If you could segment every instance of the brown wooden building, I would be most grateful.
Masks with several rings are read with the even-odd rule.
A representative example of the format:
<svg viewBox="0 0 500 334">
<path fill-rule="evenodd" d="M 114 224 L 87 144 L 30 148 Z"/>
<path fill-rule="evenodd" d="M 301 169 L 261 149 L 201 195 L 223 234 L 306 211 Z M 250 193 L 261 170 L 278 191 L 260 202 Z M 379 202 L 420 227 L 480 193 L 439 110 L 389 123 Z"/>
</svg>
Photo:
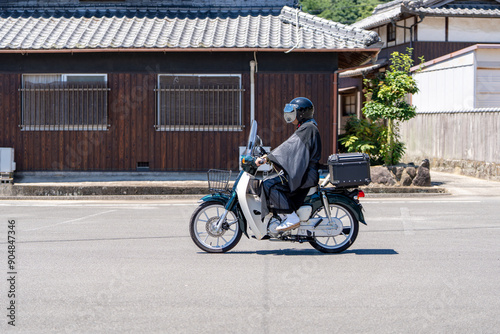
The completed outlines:
<svg viewBox="0 0 500 334">
<path fill-rule="evenodd" d="M 376 33 L 348 27 L 318 18 L 276 2 L 264 1 L 261 7 L 215 8 L 180 8 L 166 7 L 159 2 L 155 7 L 146 7 L 142 1 L 102 2 L 98 5 L 69 0 L 67 6 L 45 4 L 38 9 L 28 1 L 2 1 L 0 20 L 0 147 L 14 147 L 17 171 L 134 171 L 138 169 L 156 171 L 201 171 L 209 168 L 238 169 L 238 147 L 245 144 L 251 118 L 258 121 L 260 134 L 266 146 L 276 147 L 294 131 L 293 126 L 285 124 L 282 117 L 282 106 L 296 96 L 307 96 L 315 103 L 317 119 L 324 142 L 323 158 L 336 151 L 336 70 L 366 63 L 377 54 L 379 38 Z"/>
</svg>

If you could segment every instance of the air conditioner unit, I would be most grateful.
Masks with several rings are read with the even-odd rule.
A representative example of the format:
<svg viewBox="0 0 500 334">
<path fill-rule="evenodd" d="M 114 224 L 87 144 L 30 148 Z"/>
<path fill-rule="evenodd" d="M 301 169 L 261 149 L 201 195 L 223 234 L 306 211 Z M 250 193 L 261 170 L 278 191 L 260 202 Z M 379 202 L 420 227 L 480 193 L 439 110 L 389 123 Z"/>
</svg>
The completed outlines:
<svg viewBox="0 0 500 334">
<path fill-rule="evenodd" d="M 14 161 L 14 148 L 0 148 L 0 173 L 12 173 L 16 168 L 16 164 Z"/>
</svg>

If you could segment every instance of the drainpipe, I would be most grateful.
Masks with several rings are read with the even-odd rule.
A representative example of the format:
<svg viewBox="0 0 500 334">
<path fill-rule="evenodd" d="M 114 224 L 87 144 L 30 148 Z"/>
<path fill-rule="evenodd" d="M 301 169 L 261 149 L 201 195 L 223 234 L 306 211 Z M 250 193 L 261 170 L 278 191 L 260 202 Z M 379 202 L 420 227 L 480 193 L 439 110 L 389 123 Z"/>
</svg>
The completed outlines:
<svg viewBox="0 0 500 334">
<path fill-rule="evenodd" d="M 255 117 L 255 78 L 256 62 L 257 61 L 254 60 L 250 61 L 250 95 L 251 93 L 250 102 L 250 109 L 251 125 Z"/>
</svg>

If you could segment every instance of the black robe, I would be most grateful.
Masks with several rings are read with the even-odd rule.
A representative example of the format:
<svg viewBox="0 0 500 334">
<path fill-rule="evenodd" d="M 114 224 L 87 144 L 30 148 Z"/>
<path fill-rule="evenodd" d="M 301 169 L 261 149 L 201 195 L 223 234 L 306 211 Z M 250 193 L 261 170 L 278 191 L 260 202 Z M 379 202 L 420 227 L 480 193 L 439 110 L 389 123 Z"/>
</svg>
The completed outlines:
<svg viewBox="0 0 500 334">
<path fill-rule="evenodd" d="M 263 190 L 263 217 L 267 214 L 269 209 L 279 213 L 290 213 L 298 208 L 305 197 L 309 188 L 317 185 L 319 181 L 318 164 L 321 158 L 321 141 L 316 122 L 313 120 L 308 120 L 299 126 L 297 130 L 284 142 L 270 153 L 268 155 L 268 159 L 280 169 L 284 172 L 284 177 L 274 176 L 273 178 L 264 181 Z"/>
</svg>

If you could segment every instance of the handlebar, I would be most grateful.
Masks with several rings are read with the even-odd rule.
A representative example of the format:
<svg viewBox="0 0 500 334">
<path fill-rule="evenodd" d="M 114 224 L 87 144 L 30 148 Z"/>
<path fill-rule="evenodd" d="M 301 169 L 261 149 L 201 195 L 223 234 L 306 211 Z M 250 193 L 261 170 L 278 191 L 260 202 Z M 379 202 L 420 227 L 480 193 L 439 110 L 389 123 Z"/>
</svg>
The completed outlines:
<svg viewBox="0 0 500 334">
<path fill-rule="evenodd" d="M 262 158 L 259 158 L 255 160 L 256 165 L 258 166 L 262 165 L 266 163 L 266 160 Z"/>
</svg>

